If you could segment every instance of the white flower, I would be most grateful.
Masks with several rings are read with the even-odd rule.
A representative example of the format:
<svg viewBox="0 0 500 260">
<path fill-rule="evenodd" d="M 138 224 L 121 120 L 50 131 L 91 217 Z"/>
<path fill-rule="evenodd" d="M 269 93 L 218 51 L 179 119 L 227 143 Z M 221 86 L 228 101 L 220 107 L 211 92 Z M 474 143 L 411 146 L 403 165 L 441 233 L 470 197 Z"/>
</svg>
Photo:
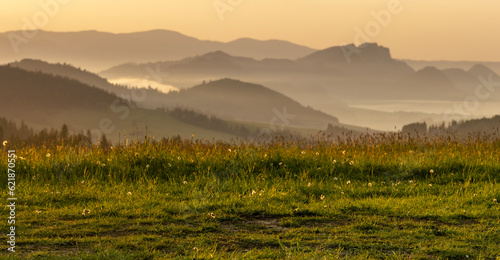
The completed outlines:
<svg viewBox="0 0 500 260">
<path fill-rule="evenodd" d="M 255 195 L 257 192 L 254 190 L 252 190 L 251 195 Z"/>
<path fill-rule="evenodd" d="M 320 200 L 323 200 L 325 197 L 326 196 L 322 195 L 320 196 Z"/>
<path fill-rule="evenodd" d="M 413 180 L 409 180 L 409 183 L 413 183 Z"/>
<path fill-rule="evenodd" d="M 372 183 L 368 183 L 368 187 L 372 187 Z"/>
<path fill-rule="evenodd" d="M 493 202 L 495 202 L 496 204 L 497 200 L 496 197 L 495 199 L 494 197 Z"/>
<path fill-rule="evenodd" d="M 307 154 L 306 153 L 306 151 L 304 150 L 300 153 L 303 155 Z"/>
<path fill-rule="evenodd" d="M 91 211 L 88 209 L 84 209 L 82 213 L 82 215 L 86 216 L 84 215 L 89 214 L 90 214 Z"/>
<path fill-rule="evenodd" d="M 351 183 L 351 181 L 347 181 L 347 185 L 350 185 Z"/>
<path fill-rule="evenodd" d="M 184 186 L 185 185 L 189 183 L 187 181 L 183 181 Z"/>
<path fill-rule="evenodd" d="M 309 182 L 307 185 L 308 187 L 312 186 L 312 183 Z"/>
<path fill-rule="evenodd" d="M 129 191 L 127 194 L 129 196 L 133 195 L 131 194 L 133 193 Z"/>
<path fill-rule="evenodd" d="M 317 157 L 319 154 L 319 152 L 316 152 Z"/>
<path fill-rule="evenodd" d="M 336 177 L 332 178 L 336 181 L 339 179 Z"/>
<path fill-rule="evenodd" d="M 150 167 L 149 163 L 147 166 L 146 164 L 146 168 L 149 168 Z"/>
<path fill-rule="evenodd" d="M 212 213 L 207 214 L 213 218 L 216 218 L 214 214 Z"/>
<path fill-rule="evenodd" d="M 433 174 L 434 172 L 433 168 L 432 170 L 431 168 L 430 173 Z"/>
<path fill-rule="evenodd" d="M 354 161 L 350 161 L 349 164 L 352 165 L 354 164 Z"/>
<path fill-rule="evenodd" d="M 335 160 L 333 160 L 333 164 L 334 164 L 338 161 Z"/>
<path fill-rule="evenodd" d="M 51 157 L 51 155 L 52 154 L 48 153 L 47 152 L 46 157 Z"/>
<path fill-rule="evenodd" d="M 3 146 L 6 146 L 8 143 L 8 141 L 3 141 Z"/>
<path fill-rule="evenodd" d="M 429 187 L 432 187 L 432 184 L 429 184 Z"/>
<path fill-rule="evenodd" d="M 231 149 L 228 149 L 228 152 L 231 153 Z"/>
</svg>

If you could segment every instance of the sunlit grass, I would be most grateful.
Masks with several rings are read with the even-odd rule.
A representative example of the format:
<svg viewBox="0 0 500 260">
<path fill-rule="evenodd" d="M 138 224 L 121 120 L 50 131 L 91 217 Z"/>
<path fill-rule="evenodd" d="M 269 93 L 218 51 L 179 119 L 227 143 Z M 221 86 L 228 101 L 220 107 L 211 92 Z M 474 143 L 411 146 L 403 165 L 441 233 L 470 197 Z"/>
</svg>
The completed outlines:
<svg viewBox="0 0 500 260">
<path fill-rule="evenodd" d="M 107 149 L 61 145 L 17 148 L 17 194 L 21 205 L 16 210 L 18 221 L 17 253 L 12 258 L 41 256 L 60 259 L 189 259 L 329 259 L 344 258 L 367 259 L 459 259 L 470 258 L 495 259 L 499 257 L 500 225 L 500 185 L 499 138 L 476 136 L 467 139 L 447 138 L 409 138 L 400 134 L 378 134 L 353 138 L 310 140 L 277 138 L 265 144 L 248 142 L 218 143 L 190 140 L 164 140 L 157 143 L 150 139 Z M 5 173 L 7 166 L 7 155 L 3 152 L 0 167 Z M 9 229 L 5 220 L 0 223 L 1 230 Z M 5 243 L 0 254 L 7 256 Z M 8 211 L 5 207 L 1 216 L 7 216 Z M 0 181 L 6 186 L 6 177 Z M 6 201 L 6 191 L 1 198 Z"/>
</svg>

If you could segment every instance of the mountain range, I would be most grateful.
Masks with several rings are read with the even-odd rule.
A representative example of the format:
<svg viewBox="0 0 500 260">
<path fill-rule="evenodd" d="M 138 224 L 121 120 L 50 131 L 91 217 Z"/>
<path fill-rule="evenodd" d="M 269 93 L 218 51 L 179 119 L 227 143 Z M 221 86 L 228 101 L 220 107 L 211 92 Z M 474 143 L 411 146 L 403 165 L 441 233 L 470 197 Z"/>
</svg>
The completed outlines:
<svg viewBox="0 0 500 260">
<path fill-rule="evenodd" d="M 285 41 L 271 40 L 262 41 L 248 38 L 237 39 L 227 43 L 215 41 L 201 40 L 172 31 L 166 30 L 156 30 L 141 32 L 116 34 L 96 31 L 64 32 L 39 31 L 31 32 L 34 36 L 20 43 L 12 44 L 14 37 L 23 37 L 23 31 L 16 31 L 0 33 L 0 63 L 6 63 L 27 58 L 78 65 L 90 70 L 97 71 L 119 64 L 129 62 L 146 62 L 160 60 L 168 60 L 181 59 L 186 57 L 218 50 L 222 50 L 233 55 L 239 55 L 260 58 L 296 58 L 304 56 L 316 50 Z"/>
</svg>

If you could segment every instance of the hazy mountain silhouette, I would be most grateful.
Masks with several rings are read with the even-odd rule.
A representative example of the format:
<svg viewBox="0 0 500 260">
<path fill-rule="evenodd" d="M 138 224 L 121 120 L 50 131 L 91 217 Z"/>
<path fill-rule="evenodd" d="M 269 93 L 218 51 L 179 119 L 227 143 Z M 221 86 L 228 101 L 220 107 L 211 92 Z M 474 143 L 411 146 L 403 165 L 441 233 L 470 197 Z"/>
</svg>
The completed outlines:
<svg viewBox="0 0 500 260">
<path fill-rule="evenodd" d="M 442 71 L 430 68 L 416 71 L 403 62 L 393 59 L 388 48 L 376 44 L 368 43 L 358 47 L 352 45 L 331 47 L 294 60 L 286 59 L 272 59 L 256 60 L 252 58 L 238 57 L 219 51 L 180 60 L 141 64 L 126 64 L 113 67 L 99 74 L 108 77 L 139 76 L 145 66 L 159 66 L 170 75 L 162 82 L 181 88 L 188 88 L 204 80 L 228 77 L 263 85 L 281 93 L 303 104 L 312 106 L 337 117 L 349 124 L 363 125 L 388 129 L 394 126 L 401 126 L 415 120 L 442 120 L 443 115 L 414 112 L 404 112 L 390 113 L 349 107 L 349 103 L 359 101 L 383 101 L 411 99 L 428 101 L 433 100 L 455 101 L 466 96 Z M 350 63 L 346 58 L 345 50 L 351 50 Z M 412 111 L 418 111 L 417 107 Z"/>
<path fill-rule="evenodd" d="M 36 72 L 41 72 L 52 75 L 65 77 L 77 80 L 87 85 L 96 87 L 106 91 L 107 92 L 112 93 L 126 100 L 135 101 L 138 107 L 153 109 L 160 108 L 165 101 L 161 100 L 165 97 L 164 93 L 152 88 L 131 88 L 126 86 L 113 84 L 106 79 L 101 77 L 98 75 L 88 71 L 80 69 L 68 64 L 50 63 L 39 60 L 25 59 L 21 61 L 8 64 L 13 67 L 22 68 L 20 69 Z M 134 93 L 138 96 L 140 96 L 140 103 L 137 99 L 134 99 Z"/>
<path fill-rule="evenodd" d="M 414 69 L 419 70 L 425 67 L 432 66 L 442 70 L 453 68 L 457 68 L 462 69 L 467 71 L 474 66 L 478 64 L 482 64 L 482 65 L 486 66 L 492 70 L 497 74 L 500 74 L 500 62 L 496 62 L 474 61 L 431 61 L 413 60 L 405 59 L 404 61 Z"/>
<path fill-rule="evenodd" d="M 263 41 L 247 39 L 236 40 L 228 43 L 202 40 L 187 36 L 177 32 L 166 30 L 152 30 L 152 31 L 116 34 L 94 31 L 70 32 L 57 32 L 39 31 L 27 43 L 18 45 L 19 53 L 15 52 L 8 38 L 10 32 L 22 36 L 22 31 L 9 32 L 0 34 L 0 62 L 9 62 L 25 58 L 41 59 L 51 62 L 65 62 L 73 64 L 80 64 L 86 68 L 97 71 L 118 64 L 129 62 L 146 62 L 158 60 L 174 60 L 218 50 L 222 50 L 234 55 L 239 55 L 257 58 L 296 58 L 312 53 L 314 49 L 284 41 Z"/>
<path fill-rule="evenodd" d="M 374 43 L 366 43 L 357 47 L 353 44 L 342 46 L 336 46 L 315 52 L 305 57 L 295 60 L 299 63 L 316 71 L 333 73 L 341 75 L 349 74 L 358 75 L 363 72 L 364 77 L 369 76 L 403 75 L 412 73 L 413 69 L 405 63 L 391 58 L 390 49 Z"/>
<path fill-rule="evenodd" d="M 107 136 L 112 140 L 118 140 L 118 131 L 126 131 L 129 137 L 134 134 L 136 138 L 143 138 L 147 127 L 150 135 L 154 135 L 158 137 L 170 137 L 174 135 L 191 135 L 194 131 L 200 138 L 222 138 L 227 140 L 235 135 L 233 135 L 207 129 L 182 122 L 164 112 L 138 108 L 132 103 L 105 91 L 85 84 L 73 79 L 36 72 L 27 71 L 9 66 L 0 66 L 0 117 L 24 121 L 37 129 L 48 128 L 60 128 L 61 125 L 66 124 L 74 131 L 80 131 L 88 129 L 102 129 L 102 120 L 108 121 L 115 130 Z M 103 131 L 111 128 L 109 124 Z"/>
<path fill-rule="evenodd" d="M 167 94 L 167 100 L 166 105 L 170 107 L 182 107 L 199 110 L 205 113 L 227 119 L 256 122 L 279 125 L 296 126 L 320 129 L 325 129 L 328 123 L 339 125 L 338 119 L 325 113 L 303 106 L 299 103 L 277 92 L 260 85 L 229 79 L 223 79 L 198 85 L 191 88 Z M 287 119 L 287 115 L 292 116 Z"/>
<path fill-rule="evenodd" d="M 441 71 L 434 67 L 427 67 L 418 71 L 411 75 L 404 78 L 397 83 L 401 86 L 399 93 L 396 94 L 397 97 L 405 96 L 410 99 L 426 99 L 439 100 L 462 99 L 466 95 L 456 87 L 443 71 Z"/>
</svg>

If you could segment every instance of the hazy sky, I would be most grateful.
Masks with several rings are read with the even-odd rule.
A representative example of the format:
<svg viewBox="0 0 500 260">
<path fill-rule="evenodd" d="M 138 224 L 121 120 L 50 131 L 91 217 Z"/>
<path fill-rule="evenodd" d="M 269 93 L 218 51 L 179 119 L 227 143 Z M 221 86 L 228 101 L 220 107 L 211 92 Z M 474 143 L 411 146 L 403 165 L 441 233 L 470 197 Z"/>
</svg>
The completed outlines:
<svg viewBox="0 0 500 260">
<path fill-rule="evenodd" d="M 434 60 L 467 60 L 500 61 L 500 0 L 300 0 L 120 0 L 0 0 L 0 31 L 22 30 L 26 20 L 43 25 L 40 29 L 51 31 L 68 31 L 95 30 L 119 33 L 158 29 L 174 30 L 193 37 L 210 40 L 229 41 L 243 37 L 249 37 L 257 39 L 282 39 L 320 49 L 351 42 L 356 40 L 376 42 L 390 48 L 394 58 L 404 58 Z M 49 3 L 47 8 L 39 3 Z"/>
</svg>

